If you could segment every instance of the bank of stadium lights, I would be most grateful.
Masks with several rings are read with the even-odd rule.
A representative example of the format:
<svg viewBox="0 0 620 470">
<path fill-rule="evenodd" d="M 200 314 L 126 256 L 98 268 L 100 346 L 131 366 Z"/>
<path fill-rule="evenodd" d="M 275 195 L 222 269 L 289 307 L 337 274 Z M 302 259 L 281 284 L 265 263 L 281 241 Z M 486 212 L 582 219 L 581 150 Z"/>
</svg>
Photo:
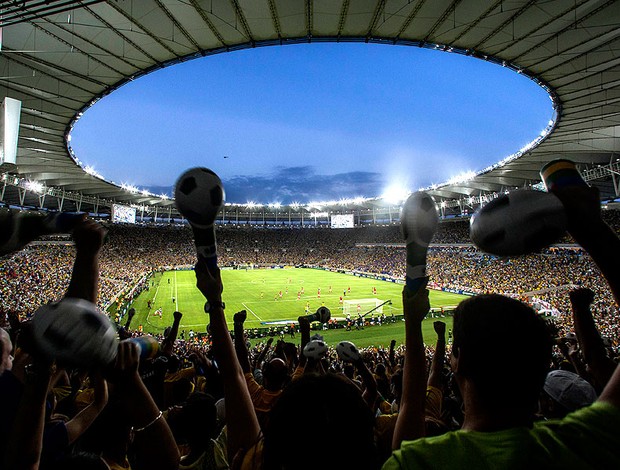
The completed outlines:
<svg viewBox="0 0 620 470">
<path fill-rule="evenodd" d="M 467 171 L 462 173 L 461 173 L 449 179 L 446 183 L 447 184 L 453 185 L 465 183 L 473 179 L 476 175 L 476 173 L 472 171 Z"/>
<path fill-rule="evenodd" d="M 125 190 L 131 193 L 138 193 L 138 188 L 135 186 L 123 183 L 122 185 L 121 183 L 121 189 Z"/>
<path fill-rule="evenodd" d="M 354 198 L 344 198 L 337 201 L 337 204 L 342 206 L 353 205 L 358 205 L 370 200 L 370 198 L 358 197 Z M 331 204 L 331 202 L 323 203 L 326 205 L 335 205 L 336 203 L 334 200 L 334 204 Z"/>
<path fill-rule="evenodd" d="M 84 166 L 84 171 L 88 174 L 92 176 L 100 179 L 104 179 L 104 177 L 95 170 L 94 167 L 90 166 L 86 166 L 85 168 Z"/>
<path fill-rule="evenodd" d="M 26 180 L 24 183 L 23 187 L 27 190 L 38 194 L 43 194 L 45 191 L 45 187 L 43 183 L 37 181 L 31 180 Z"/>
<path fill-rule="evenodd" d="M 279 203 L 269 203 L 268 206 L 271 209 L 280 209 L 282 205 Z"/>
</svg>

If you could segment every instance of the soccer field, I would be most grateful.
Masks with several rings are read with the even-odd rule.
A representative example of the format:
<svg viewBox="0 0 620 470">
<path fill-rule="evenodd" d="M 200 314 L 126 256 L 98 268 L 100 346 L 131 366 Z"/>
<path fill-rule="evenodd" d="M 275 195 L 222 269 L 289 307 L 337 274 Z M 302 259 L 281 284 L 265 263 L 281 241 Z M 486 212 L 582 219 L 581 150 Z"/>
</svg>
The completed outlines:
<svg viewBox="0 0 620 470">
<path fill-rule="evenodd" d="M 246 329 L 269 326 L 270 322 L 288 321 L 293 323 L 308 310 L 311 314 L 324 305 L 331 310 L 332 317 L 343 318 L 342 306 L 339 299 L 349 300 L 378 299 L 392 302 L 383 306 L 383 312 L 387 316 L 402 314 L 401 284 L 314 269 L 288 268 L 284 269 L 224 270 L 221 273 L 224 286 L 223 299 L 226 304 L 226 314 L 231 328 L 233 313 L 242 310 L 247 310 Z M 137 310 L 132 325 L 133 329 L 141 325 L 145 332 L 160 333 L 172 323 L 172 313 L 177 310 L 184 313 L 179 330 L 205 332 L 209 317 L 202 311 L 205 299 L 195 286 L 195 275 L 193 271 L 170 271 L 155 276 L 150 282 L 151 287 L 140 295 L 132 305 Z M 404 325 L 400 322 L 379 327 L 370 327 L 358 332 L 346 332 L 342 330 L 332 330 L 325 332 L 325 339 L 331 342 L 359 337 L 360 346 L 367 344 L 388 344 L 392 337 L 400 343 L 404 337 Z M 431 308 L 456 306 L 465 296 L 438 291 L 430 291 Z M 425 320 L 425 333 L 432 332 L 432 320 Z M 153 314 L 161 307 L 162 313 L 161 317 Z M 150 311 L 146 305 L 150 299 L 151 305 Z M 451 318 L 446 318 L 447 322 L 451 328 Z"/>
</svg>

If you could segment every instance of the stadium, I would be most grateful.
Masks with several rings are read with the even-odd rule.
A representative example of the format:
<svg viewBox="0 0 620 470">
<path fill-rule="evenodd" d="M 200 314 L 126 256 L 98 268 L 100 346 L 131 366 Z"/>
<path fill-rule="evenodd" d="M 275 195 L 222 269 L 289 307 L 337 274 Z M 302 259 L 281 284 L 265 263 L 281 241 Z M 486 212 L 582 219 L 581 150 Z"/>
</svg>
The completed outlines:
<svg viewBox="0 0 620 470">
<path fill-rule="evenodd" d="M 573 466 L 612 468 L 620 463 L 615 426 L 620 423 L 617 361 L 620 353 L 617 277 L 620 181 L 618 125 L 620 3 L 600 0 L 513 1 L 282 0 L 248 1 L 71 1 L 9 2 L 0 7 L 0 92 L 2 103 L 0 174 L 0 289 L 3 405 L 11 410 L 3 430 L 1 456 L 5 468 L 308 468 L 295 449 L 319 434 L 351 452 L 311 448 L 316 456 L 329 458 L 326 468 L 382 468 L 453 467 L 459 461 L 498 468 Z M 382 196 L 283 205 L 226 203 L 213 220 L 221 282 L 196 261 L 195 233 L 171 198 L 110 181 L 83 164 L 71 145 L 71 132 L 85 111 L 126 84 L 180 63 L 244 49 L 324 42 L 410 46 L 465 56 L 511 70 L 546 90 L 555 116 L 533 141 L 485 168 L 421 189 L 433 199 L 440 222 L 422 252 L 428 290 L 413 290 L 411 245 L 401 232 L 406 195 L 395 200 Z M 502 257 L 480 250 L 470 239 L 470 216 L 491 201 L 506 200 L 515 192 L 544 193 L 541 167 L 557 159 L 570 160 L 591 190 L 555 191 L 569 231 L 552 245 L 520 256 Z M 532 436 L 520 438 L 491 457 L 446 441 L 449 435 L 469 439 L 469 431 L 489 432 L 501 444 L 502 432 L 527 427 Z M 63 330 L 44 337 L 39 306 L 52 322 L 61 298 L 84 298 L 108 313 L 110 321 L 85 307 L 72 320 L 59 316 Z M 554 433 L 555 450 L 526 452 L 545 431 L 545 420 L 565 419 L 566 431 Z M 491 316 L 467 330 L 464 312 L 478 301 L 496 303 Z M 325 390 L 328 397 L 349 397 L 335 410 L 314 398 Z M 542 335 L 543 318 L 555 341 L 546 362 Z M 97 225 L 74 218 L 66 225 L 65 214 L 86 213 Z M 79 372 L 105 365 L 105 379 Z M 571 381 L 572 392 L 552 380 L 554 372 Z M 308 423 L 297 438 L 287 429 Z M 53 381 L 47 366 L 50 358 L 57 360 Z M 222 415 L 218 399 L 226 399 L 227 416 Z M 336 426 L 344 422 L 352 428 L 345 434 Z"/>
</svg>

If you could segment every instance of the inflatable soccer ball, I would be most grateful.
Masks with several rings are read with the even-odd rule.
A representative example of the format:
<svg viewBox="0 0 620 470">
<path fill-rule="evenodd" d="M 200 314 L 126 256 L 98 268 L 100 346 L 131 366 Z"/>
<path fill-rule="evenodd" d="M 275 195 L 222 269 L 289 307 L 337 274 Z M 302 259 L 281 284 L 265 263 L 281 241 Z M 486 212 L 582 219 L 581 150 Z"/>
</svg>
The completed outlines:
<svg viewBox="0 0 620 470">
<path fill-rule="evenodd" d="M 437 228 L 438 222 L 438 216 L 435 204 L 431 196 L 424 192 L 416 192 L 411 195 L 403 205 L 401 216 L 401 233 L 407 245 L 413 242 L 423 247 L 428 246 Z"/>
<path fill-rule="evenodd" d="M 206 168 L 193 168 L 182 174 L 177 181 L 175 187 L 175 201 L 178 211 L 194 225 L 203 226 L 208 226 L 212 225 L 219 211 L 225 203 L 225 194 L 221 180 L 213 171 Z"/>
<path fill-rule="evenodd" d="M 118 341 L 115 328 L 107 316 L 101 313 L 95 304 L 85 300 L 76 298 L 65 298 L 60 301 L 41 306 L 34 314 L 32 320 L 33 333 L 37 348 L 50 359 L 55 359 L 70 365 L 87 367 L 109 365 L 117 355 Z"/>
<path fill-rule="evenodd" d="M 341 341 L 336 347 L 336 351 L 340 359 L 345 362 L 354 362 L 358 361 L 361 357 L 359 351 L 355 345 L 351 342 L 347 341 Z"/>
<path fill-rule="evenodd" d="M 511 256 L 522 255 L 535 252 L 557 241 L 565 233 L 567 226 L 567 217 L 561 202 L 554 194 L 524 189 L 513 191 L 496 198 L 480 208 L 472 217 L 470 221 L 470 236 L 473 243 L 481 249 L 489 253 L 501 256 Z"/>
<path fill-rule="evenodd" d="M 324 356 L 328 352 L 328 347 L 324 341 L 316 340 L 312 340 L 307 343 L 303 350 L 304 356 L 308 358 L 317 360 Z"/>
</svg>

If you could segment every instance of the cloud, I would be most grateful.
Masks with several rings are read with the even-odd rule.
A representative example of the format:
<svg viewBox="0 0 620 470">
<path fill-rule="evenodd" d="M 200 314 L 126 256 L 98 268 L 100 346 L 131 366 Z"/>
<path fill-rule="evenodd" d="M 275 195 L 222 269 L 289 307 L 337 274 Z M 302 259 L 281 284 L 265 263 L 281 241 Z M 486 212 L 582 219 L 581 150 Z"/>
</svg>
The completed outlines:
<svg viewBox="0 0 620 470">
<path fill-rule="evenodd" d="M 383 177 L 379 173 L 359 171 L 328 175 L 318 174 L 311 166 L 299 166 L 295 167 L 277 167 L 272 176 L 236 176 L 223 180 L 225 187 L 228 201 L 242 203 L 250 201 L 265 203 L 276 203 L 289 204 L 295 202 L 322 201 L 356 197 L 369 194 L 380 194 L 384 185 Z"/>
<path fill-rule="evenodd" d="M 251 176 L 239 175 L 228 178 L 223 178 L 227 202 L 244 203 L 251 201 L 264 204 L 273 203 L 290 204 L 294 202 L 306 203 L 312 201 L 318 201 L 337 200 L 343 198 L 354 198 L 371 194 L 378 195 L 382 193 L 385 185 L 384 178 L 380 173 L 362 171 L 346 172 L 330 175 L 318 174 L 312 166 L 295 166 L 293 167 L 275 167 L 272 175 Z M 166 186 L 152 186 L 145 188 L 156 194 L 165 194 L 172 195 L 174 187 Z"/>
</svg>

